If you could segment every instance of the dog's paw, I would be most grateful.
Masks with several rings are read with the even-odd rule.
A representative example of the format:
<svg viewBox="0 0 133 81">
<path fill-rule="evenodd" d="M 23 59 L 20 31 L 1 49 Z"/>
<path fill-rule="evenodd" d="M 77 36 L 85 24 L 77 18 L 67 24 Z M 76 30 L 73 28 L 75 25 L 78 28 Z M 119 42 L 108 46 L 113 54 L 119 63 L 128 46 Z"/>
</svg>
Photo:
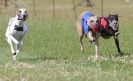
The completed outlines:
<svg viewBox="0 0 133 81">
<path fill-rule="evenodd" d="M 124 56 L 124 53 L 122 52 L 120 52 L 114 56 L 119 57 Z"/>
<path fill-rule="evenodd" d="M 119 52 L 119 56 L 123 56 L 125 54 L 123 52 Z"/>
<path fill-rule="evenodd" d="M 13 55 L 16 55 L 16 52 L 13 52 Z"/>
<path fill-rule="evenodd" d="M 90 56 L 92 57 L 88 57 L 88 60 L 92 61 L 96 61 L 99 60 L 99 56 Z"/>
<path fill-rule="evenodd" d="M 12 57 L 15 62 L 16 59 L 16 55 L 17 57 L 16 52 L 11 53 L 13 54 L 13 57 Z"/>
</svg>

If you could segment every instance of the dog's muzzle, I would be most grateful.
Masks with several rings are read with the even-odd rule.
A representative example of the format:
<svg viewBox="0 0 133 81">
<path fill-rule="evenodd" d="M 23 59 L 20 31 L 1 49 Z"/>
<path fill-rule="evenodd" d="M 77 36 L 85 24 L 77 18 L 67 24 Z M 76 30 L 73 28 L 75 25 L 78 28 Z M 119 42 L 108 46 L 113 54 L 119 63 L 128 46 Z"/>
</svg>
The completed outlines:
<svg viewBox="0 0 133 81">
<path fill-rule="evenodd" d="M 23 15 L 23 20 L 25 21 L 27 19 L 27 15 Z"/>
<path fill-rule="evenodd" d="M 23 20 L 24 22 L 27 18 L 27 15 L 22 15 L 24 16 L 18 16 L 18 20 Z"/>
<path fill-rule="evenodd" d="M 99 32 L 98 25 L 96 24 L 91 24 L 91 26 L 90 26 L 93 32 Z"/>
</svg>

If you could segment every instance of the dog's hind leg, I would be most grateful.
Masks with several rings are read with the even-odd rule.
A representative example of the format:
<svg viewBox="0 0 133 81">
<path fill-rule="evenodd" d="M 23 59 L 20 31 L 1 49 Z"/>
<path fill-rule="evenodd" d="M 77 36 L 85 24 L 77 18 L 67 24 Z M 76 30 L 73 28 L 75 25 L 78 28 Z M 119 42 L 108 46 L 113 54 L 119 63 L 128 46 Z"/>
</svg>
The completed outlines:
<svg viewBox="0 0 133 81">
<path fill-rule="evenodd" d="M 80 47 L 80 49 L 83 53 L 84 52 L 83 41 L 82 43 L 83 35 L 82 29 L 79 19 L 77 22 L 77 29 L 79 37 Z"/>
<path fill-rule="evenodd" d="M 80 49 L 83 53 L 84 52 L 83 41 L 82 43 L 83 36 L 82 34 L 79 38 L 80 45 Z"/>
<path fill-rule="evenodd" d="M 21 49 L 23 44 L 22 41 L 19 41 L 18 45 L 17 43 L 16 46 L 16 52 L 17 54 L 20 53 Z"/>
</svg>

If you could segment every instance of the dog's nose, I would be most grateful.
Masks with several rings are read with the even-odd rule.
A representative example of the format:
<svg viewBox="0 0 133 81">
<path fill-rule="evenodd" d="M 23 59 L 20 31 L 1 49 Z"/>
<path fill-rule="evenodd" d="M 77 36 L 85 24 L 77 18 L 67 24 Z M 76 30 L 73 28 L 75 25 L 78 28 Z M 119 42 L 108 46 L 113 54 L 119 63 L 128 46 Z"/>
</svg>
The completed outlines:
<svg viewBox="0 0 133 81">
<path fill-rule="evenodd" d="M 25 21 L 27 19 L 27 15 L 23 15 L 23 20 Z"/>
<path fill-rule="evenodd" d="M 27 15 L 23 15 L 23 16 L 25 19 Z"/>
<path fill-rule="evenodd" d="M 112 21 L 115 23 L 113 24 L 118 24 L 118 22 L 116 21 Z"/>
</svg>

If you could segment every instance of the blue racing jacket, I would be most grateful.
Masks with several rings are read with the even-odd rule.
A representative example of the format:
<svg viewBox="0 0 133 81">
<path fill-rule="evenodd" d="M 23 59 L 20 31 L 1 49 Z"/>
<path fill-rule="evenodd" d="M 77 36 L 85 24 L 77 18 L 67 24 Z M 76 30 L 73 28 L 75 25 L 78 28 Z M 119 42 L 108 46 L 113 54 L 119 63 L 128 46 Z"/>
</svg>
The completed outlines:
<svg viewBox="0 0 133 81">
<path fill-rule="evenodd" d="M 87 18 L 88 20 L 91 16 L 95 16 L 91 13 L 92 12 L 86 11 L 83 15 L 81 19 L 81 23 L 82 27 L 84 33 L 87 34 L 88 32 L 89 30 L 90 32 L 90 27 L 87 23 Z"/>
</svg>

